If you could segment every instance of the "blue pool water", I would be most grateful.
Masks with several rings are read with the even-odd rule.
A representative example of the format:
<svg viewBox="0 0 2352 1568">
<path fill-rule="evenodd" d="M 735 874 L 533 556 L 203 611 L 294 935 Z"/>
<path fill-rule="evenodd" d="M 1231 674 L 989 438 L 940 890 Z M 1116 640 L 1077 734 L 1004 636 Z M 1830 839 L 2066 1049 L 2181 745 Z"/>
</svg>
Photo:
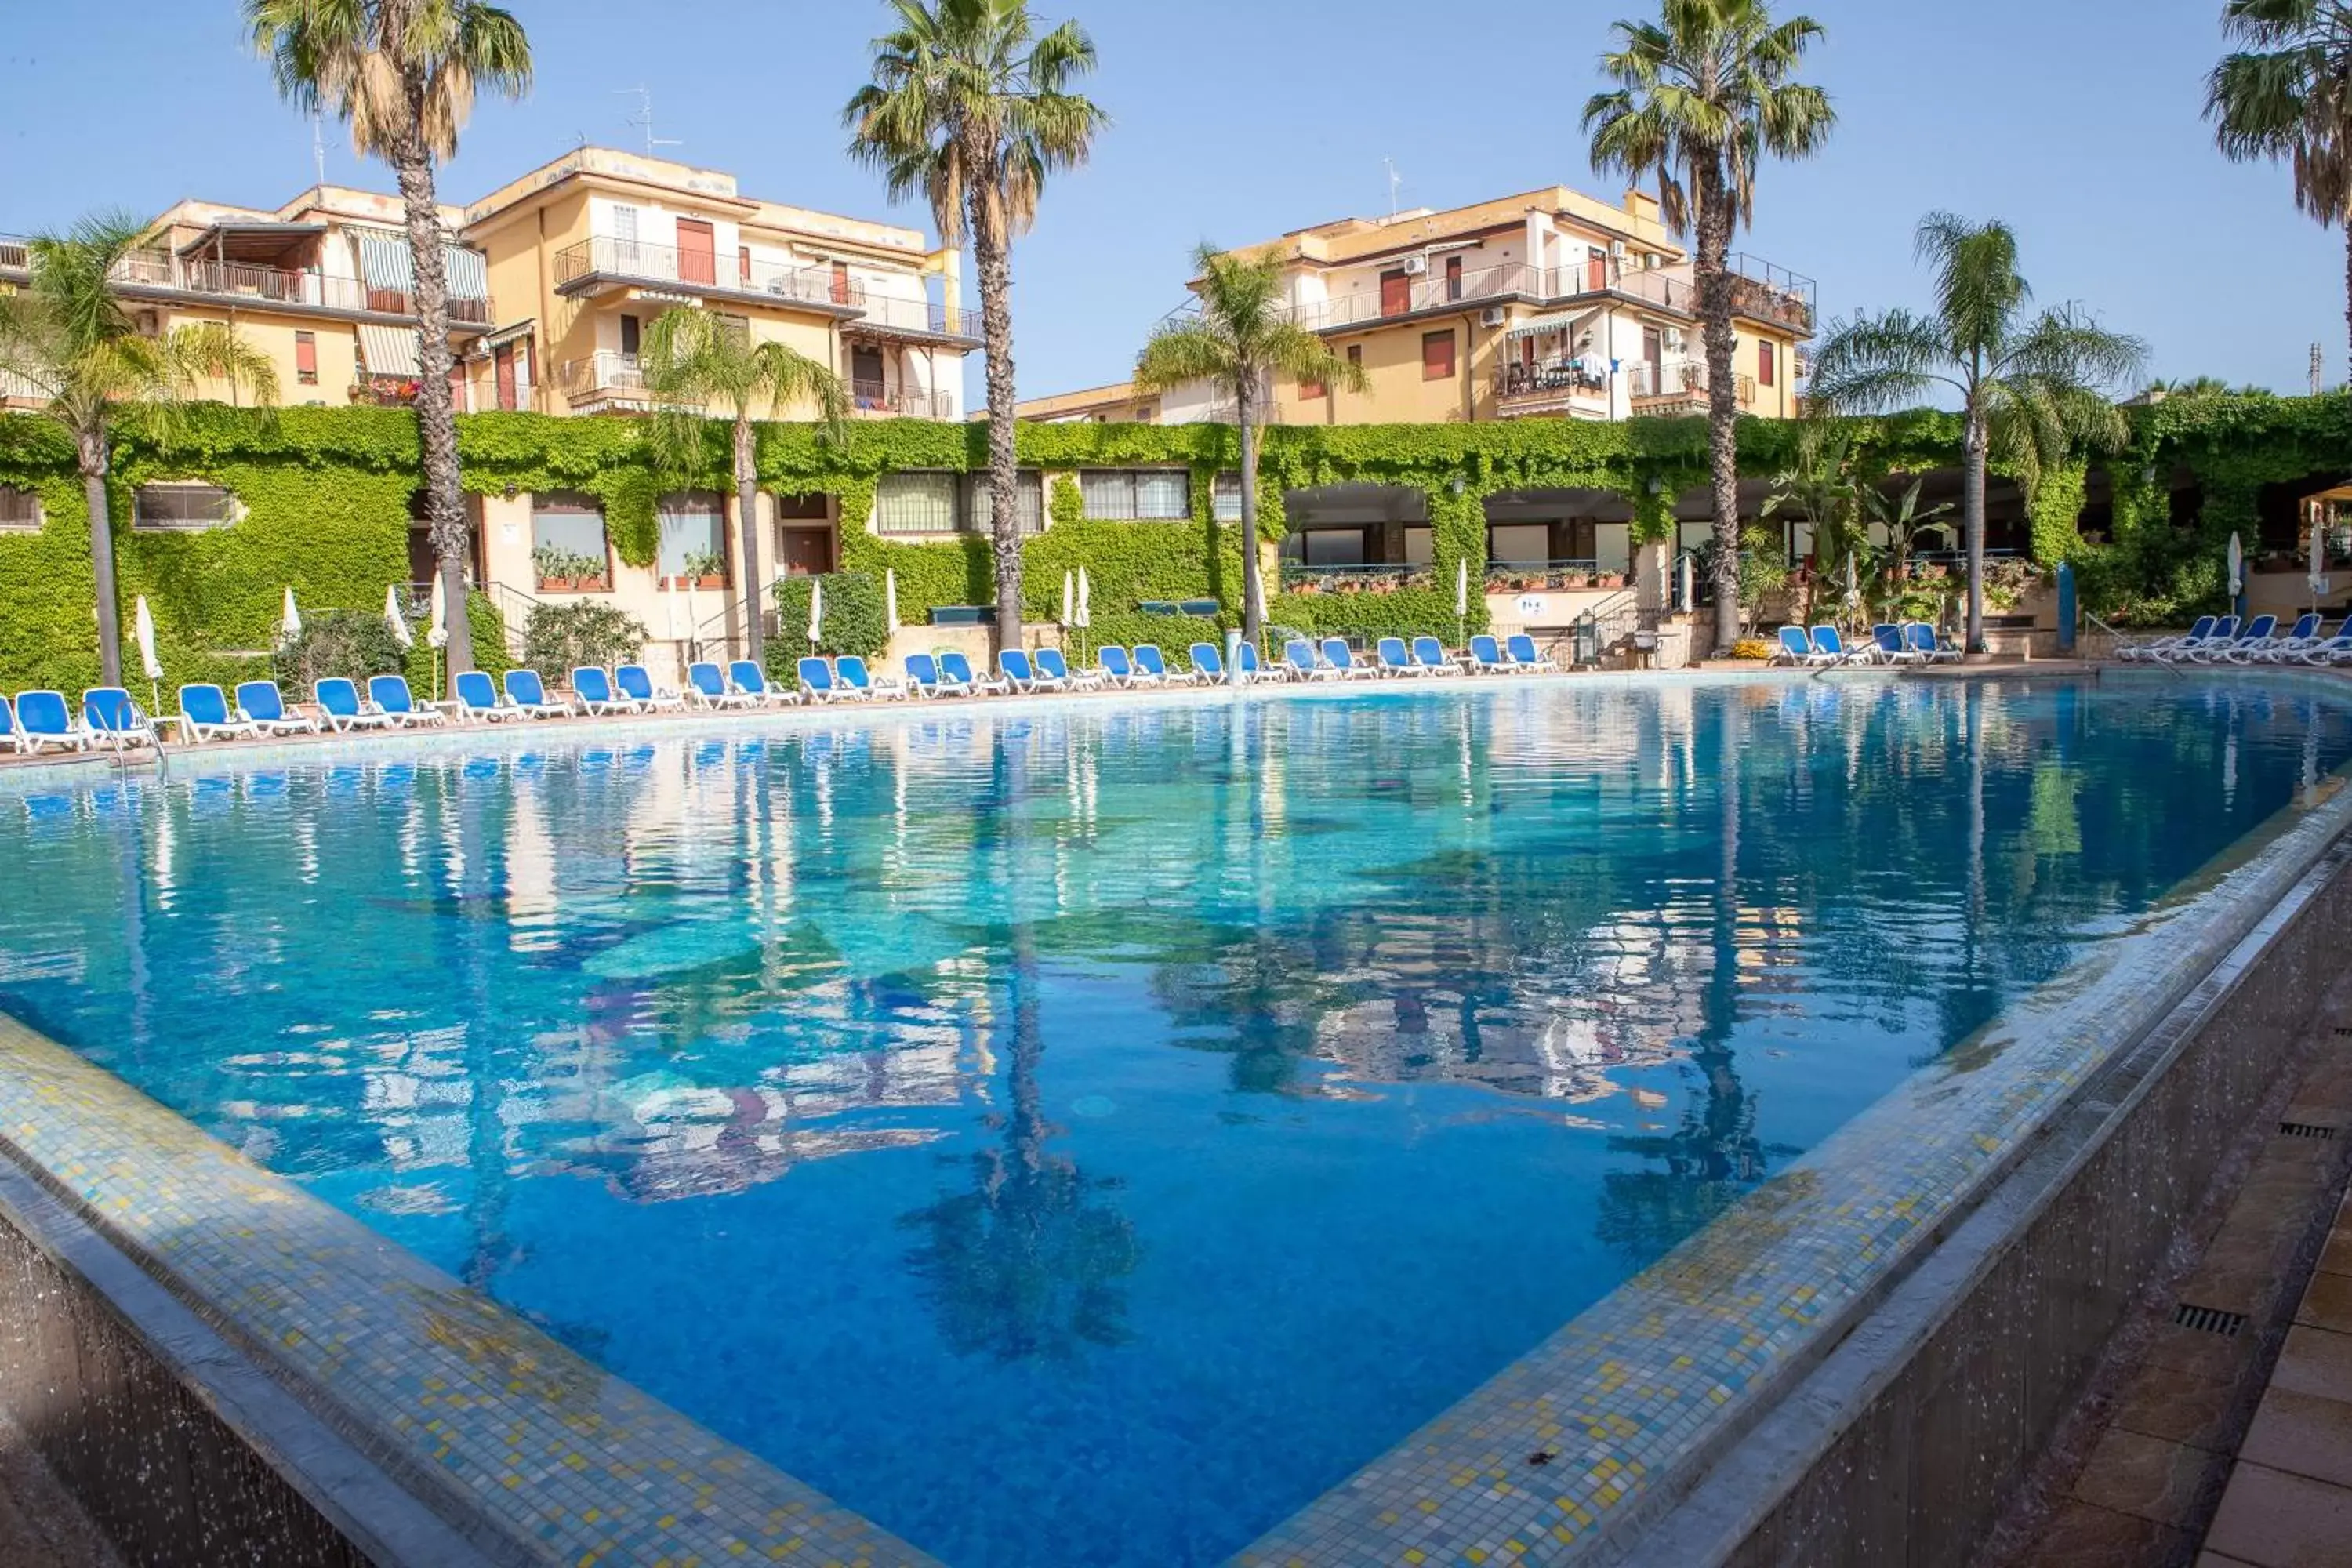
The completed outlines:
<svg viewBox="0 0 2352 1568">
<path fill-rule="evenodd" d="M 572 1346 L 952 1564 L 1178 1564 L 1220 1560 L 1428 1419 L 2228 847 L 2298 804 L 2352 757 L 2344 710 L 2226 681 L 1520 686 L 1196 705 L 951 710 L 810 731 L 734 724 L 635 738 L 457 750 L 0 796 L 0 1005 L 549 1329 Z"/>
</svg>

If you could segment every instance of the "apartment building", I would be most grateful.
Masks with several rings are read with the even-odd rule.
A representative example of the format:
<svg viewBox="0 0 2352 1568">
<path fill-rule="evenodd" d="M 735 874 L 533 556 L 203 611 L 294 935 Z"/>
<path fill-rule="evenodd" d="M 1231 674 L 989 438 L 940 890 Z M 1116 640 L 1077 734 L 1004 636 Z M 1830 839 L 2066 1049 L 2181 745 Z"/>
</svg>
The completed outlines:
<svg viewBox="0 0 2352 1568">
<path fill-rule="evenodd" d="M 227 325 L 274 363 L 284 404 L 337 405 L 412 400 L 419 368 L 412 296 L 413 272 L 401 202 L 393 196 L 322 184 L 272 211 L 187 199 L 157 216 L 142 244 L 115 270 L 119 293 L 143 330 L 163 334 L 187 323 Z M 454 239 L 446 251 L 453 347 L 461 357 L 471 353 L 493 325 L 483 256 Z M 29 276 L 29 250 L 22 239 L 0 237 L 0 285 L 24 282 Z M 463 220 L 457 208 L 444 208 L 444 224 L 455 237 Z M 26 402 L 30 387 L 0 387 L 6 402 Z M 235 400 L 236 390 L 226 384 L 214 390 L 223 400 Z"/>
<path fill-rule="evenodd" d="M 1370 386 L 1362 393 L 1296 382 L 1269 388 L 1275 422 L 1338 424 L 1466 421 L 1543 416 L 1598 419 L 1702 412 L 1708 378 L 1696 315 L 1694 266 L 1646 194 L 1633 191 L 1614 205 L 1559 185 L 1443 211 L 1418 209 L 1386 217 L 1349 218 L 1295 232 L 1265 245 L 1285 258 L 1289 313 L 1362 368 Z M 1812 280 L 1744 255 L 1734 259 L 1737 395 L 1743 412 L 1782 418 L 1797 413 L 1801 347 L 1815 326 Z M 1022 416 L 1046 420 L 1133 417 L 1172 424 L 1231 416 L 1209 387 L 1181 388 L 1148 399 L 1121 384 L 1024 403 Z"/>
</svg>

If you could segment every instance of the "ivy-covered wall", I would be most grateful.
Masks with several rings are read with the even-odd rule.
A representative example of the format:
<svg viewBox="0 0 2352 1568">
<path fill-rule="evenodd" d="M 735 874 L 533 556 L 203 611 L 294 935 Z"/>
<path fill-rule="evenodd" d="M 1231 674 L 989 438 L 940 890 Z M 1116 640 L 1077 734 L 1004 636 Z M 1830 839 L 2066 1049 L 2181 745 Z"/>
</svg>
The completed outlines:
<svg viewBox="0 0 2352 1568">
<path fill-rule="evenodd" d="M 386 583 L 405 579 L 408 500 L 418 481 L 417 430 L 407 410 L 290 408 L 267 415 L 216 406 L 200 409 L 169 454 L 128 433 L 120 438 L 111 493 L 123 601 L 148 595 L 171 680 L 235 678 L 273 644 L 281 592 L 290 584 L 304 605 L 363 609 L 381 605 Z M 2047 479 L 2032 510 L 2035 554 L 2077 562 L 2093 607 L 2155 618 L 2190 611 L 2218 595 L 2221 546 L 2233 529 L 2251 537 L 2261 488 L 2352 463 L 2352 398 L 2198 397 L 2134 410 L 2130 451 L 2090 456 Z M 1425 497 L 1437 583 L 1451 584 L 1458 562 L 1483 576 L 1486 498 L 1518 489 L 1591 489 L 1621 494 L 1633 506 L 1637 541 L 1669 537 L 1671 498 L 1706 481 L 1704 421 L 1643 419 L 1612 424 L 1547 420 L 1408 426 L 1290 426 L 1266 432 L 1262 458 L 1260 536 L 1282 538 L 1286 491 L 1349 481 L 1412 486 Z M 1180 522 L 1087 521 L 1075 487 L 1057 480 L 1047 490 L 1048 530 L 1026 544 L 1025 605 L 1038 621 L 1055 618 L 1065 571 L 1088 570 L 1097 641 L 1194 629 L 1135 613 L 1141 599 L 1213 599 L 1229 624 L 1241 607 L 1241 541 L 1213 515 L 1213 478 L 1238 468 L 1237 434 L 1224 426 L 1035 425 L 1018 433 L 1022 464 L 1055 476 L 1095 467 L 1183 466 L 1192 472 L 1193 515 Z M 764 490 L 839 497 L 843 571 L 897 574 L 901 619 L 919 622 L 933 605 L 990 602 L 992 552 L 985 538 L 901 543 L 866 531 L 879 478 L 908 468 L 968 472 L 985 466 L 985 426 L 887 420 L 856 425 L 838 446 L 804 426 L 761 426 L 756 449 Z M 35 416 L 0 416 L 0 483 L 37 489 L 47 517 L 37 533 L 0 533 L 0 690 L 89 685 L 98 669 L 87 518 L 68 442 Z M 682 481 L 658 470 L 643 424 L 625 420 L 489 413 L 459 420 L 465 483 L 484 495 L 578 489 L 601 498 L 615 550 L 627 563 L 649 564 L 657 548 L 654 500 Z M 1453 595 L 1444 589 L 1274 599 L 1273 620 L 1309 631 L 1456 633 Z M 247 512 L 233 527 L 194 534 L 141 533 L 130 528 L 132 487 L 155 479 L 205 479 L 233 490 Z M 1891 470 L 1917 471 L 1956 465 L 1960 430 L 1954 416 L 1926 411 L 1855 422 L 1865 460 Z M 1742 471 L 1765 478 L 1788 466 L 1798 426 L 1752 419 L 1740 425 Z M 2109 542 L 2085 544 L 2075 523 L 2094 472 L 2113 496 Z M 726 430 L 715 423 L 702 484 L 725 483 Z M 2203 495 L 2202 510 L 2177 527 L 2173 492 L 2189 485 Z"/>
</svg>

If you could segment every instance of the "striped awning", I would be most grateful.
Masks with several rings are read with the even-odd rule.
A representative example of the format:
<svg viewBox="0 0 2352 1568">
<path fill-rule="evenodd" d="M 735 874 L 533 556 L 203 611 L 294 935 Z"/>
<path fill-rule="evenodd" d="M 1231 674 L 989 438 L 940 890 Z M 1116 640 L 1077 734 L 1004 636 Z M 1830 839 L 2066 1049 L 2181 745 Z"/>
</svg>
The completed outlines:
<svg viewBox="0 0 2352 1568">
<path fill-rule="evenodd" d="M 413 328 L 386 326 L 362 322 L 358 326 L 362 363 L 367 375 L 414 379 L 421 374 L 418 339 Z"/>
<path fill-rule="evenodd" d="M 1572 333 L 1599 314 L 1596 308 L 1583 312 L 1556 312 L 1531 318 L 1512 327 L 1506 335 L 1508 341 L 1556 332 Z"/>
<path fill-rule="evenodd" d="M 406 294 L 413 289 L 414 273 L 409 247 L 404 238 L 364 233 L 356 236 L 362 273 L 370 289 Z M 480 253 L 457 245 L 445 246 L 445 269 L 449 295 L 455 298 L 476 300 L 488 299 L 486 258 Z"/>
</svg>

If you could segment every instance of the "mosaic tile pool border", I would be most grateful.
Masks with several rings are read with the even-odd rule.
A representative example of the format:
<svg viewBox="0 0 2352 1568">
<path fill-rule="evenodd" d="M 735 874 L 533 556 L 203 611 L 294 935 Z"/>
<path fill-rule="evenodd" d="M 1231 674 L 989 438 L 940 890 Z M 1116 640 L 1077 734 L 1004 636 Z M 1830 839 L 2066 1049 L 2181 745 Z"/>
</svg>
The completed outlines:
<svg viewBox="0 0 2352 1568">
<path fill-rule="evenodd" d="M 1626 1282 L 1466 1397 L 1240 1553 L 1241 1568 L 1295 1568 L 1595 1562 L 1616 1549 L 1612 1530 L 1643 1523 L 1773 1406 L 2073 1106 L 2080 1090 L 2182 1005 L 2352 829 L 2352 793 L 2341 777 L 2326 781 L 2326 798 L 2248 855 L 2244 845 L 2225 854 L 2117 941 L 2087 956 L 1905 1083 L 1640 1276 Z M 2345 703 L 2352 689 L 2326 676 L 2249 671 L 2260 684 Z"/>
<path fill-rule="evenodd" d="M 477 1542 L 488 1536 L 505 1558 L 572 1565 L 780 1561 L 850 1565 L 930 1564 L 932 1559 L 566 1350 L 536 1329 L 54 1042 L 0 1016 L 0 1155 L 31 1175 L 436 1512 Z"/>
</svg>

